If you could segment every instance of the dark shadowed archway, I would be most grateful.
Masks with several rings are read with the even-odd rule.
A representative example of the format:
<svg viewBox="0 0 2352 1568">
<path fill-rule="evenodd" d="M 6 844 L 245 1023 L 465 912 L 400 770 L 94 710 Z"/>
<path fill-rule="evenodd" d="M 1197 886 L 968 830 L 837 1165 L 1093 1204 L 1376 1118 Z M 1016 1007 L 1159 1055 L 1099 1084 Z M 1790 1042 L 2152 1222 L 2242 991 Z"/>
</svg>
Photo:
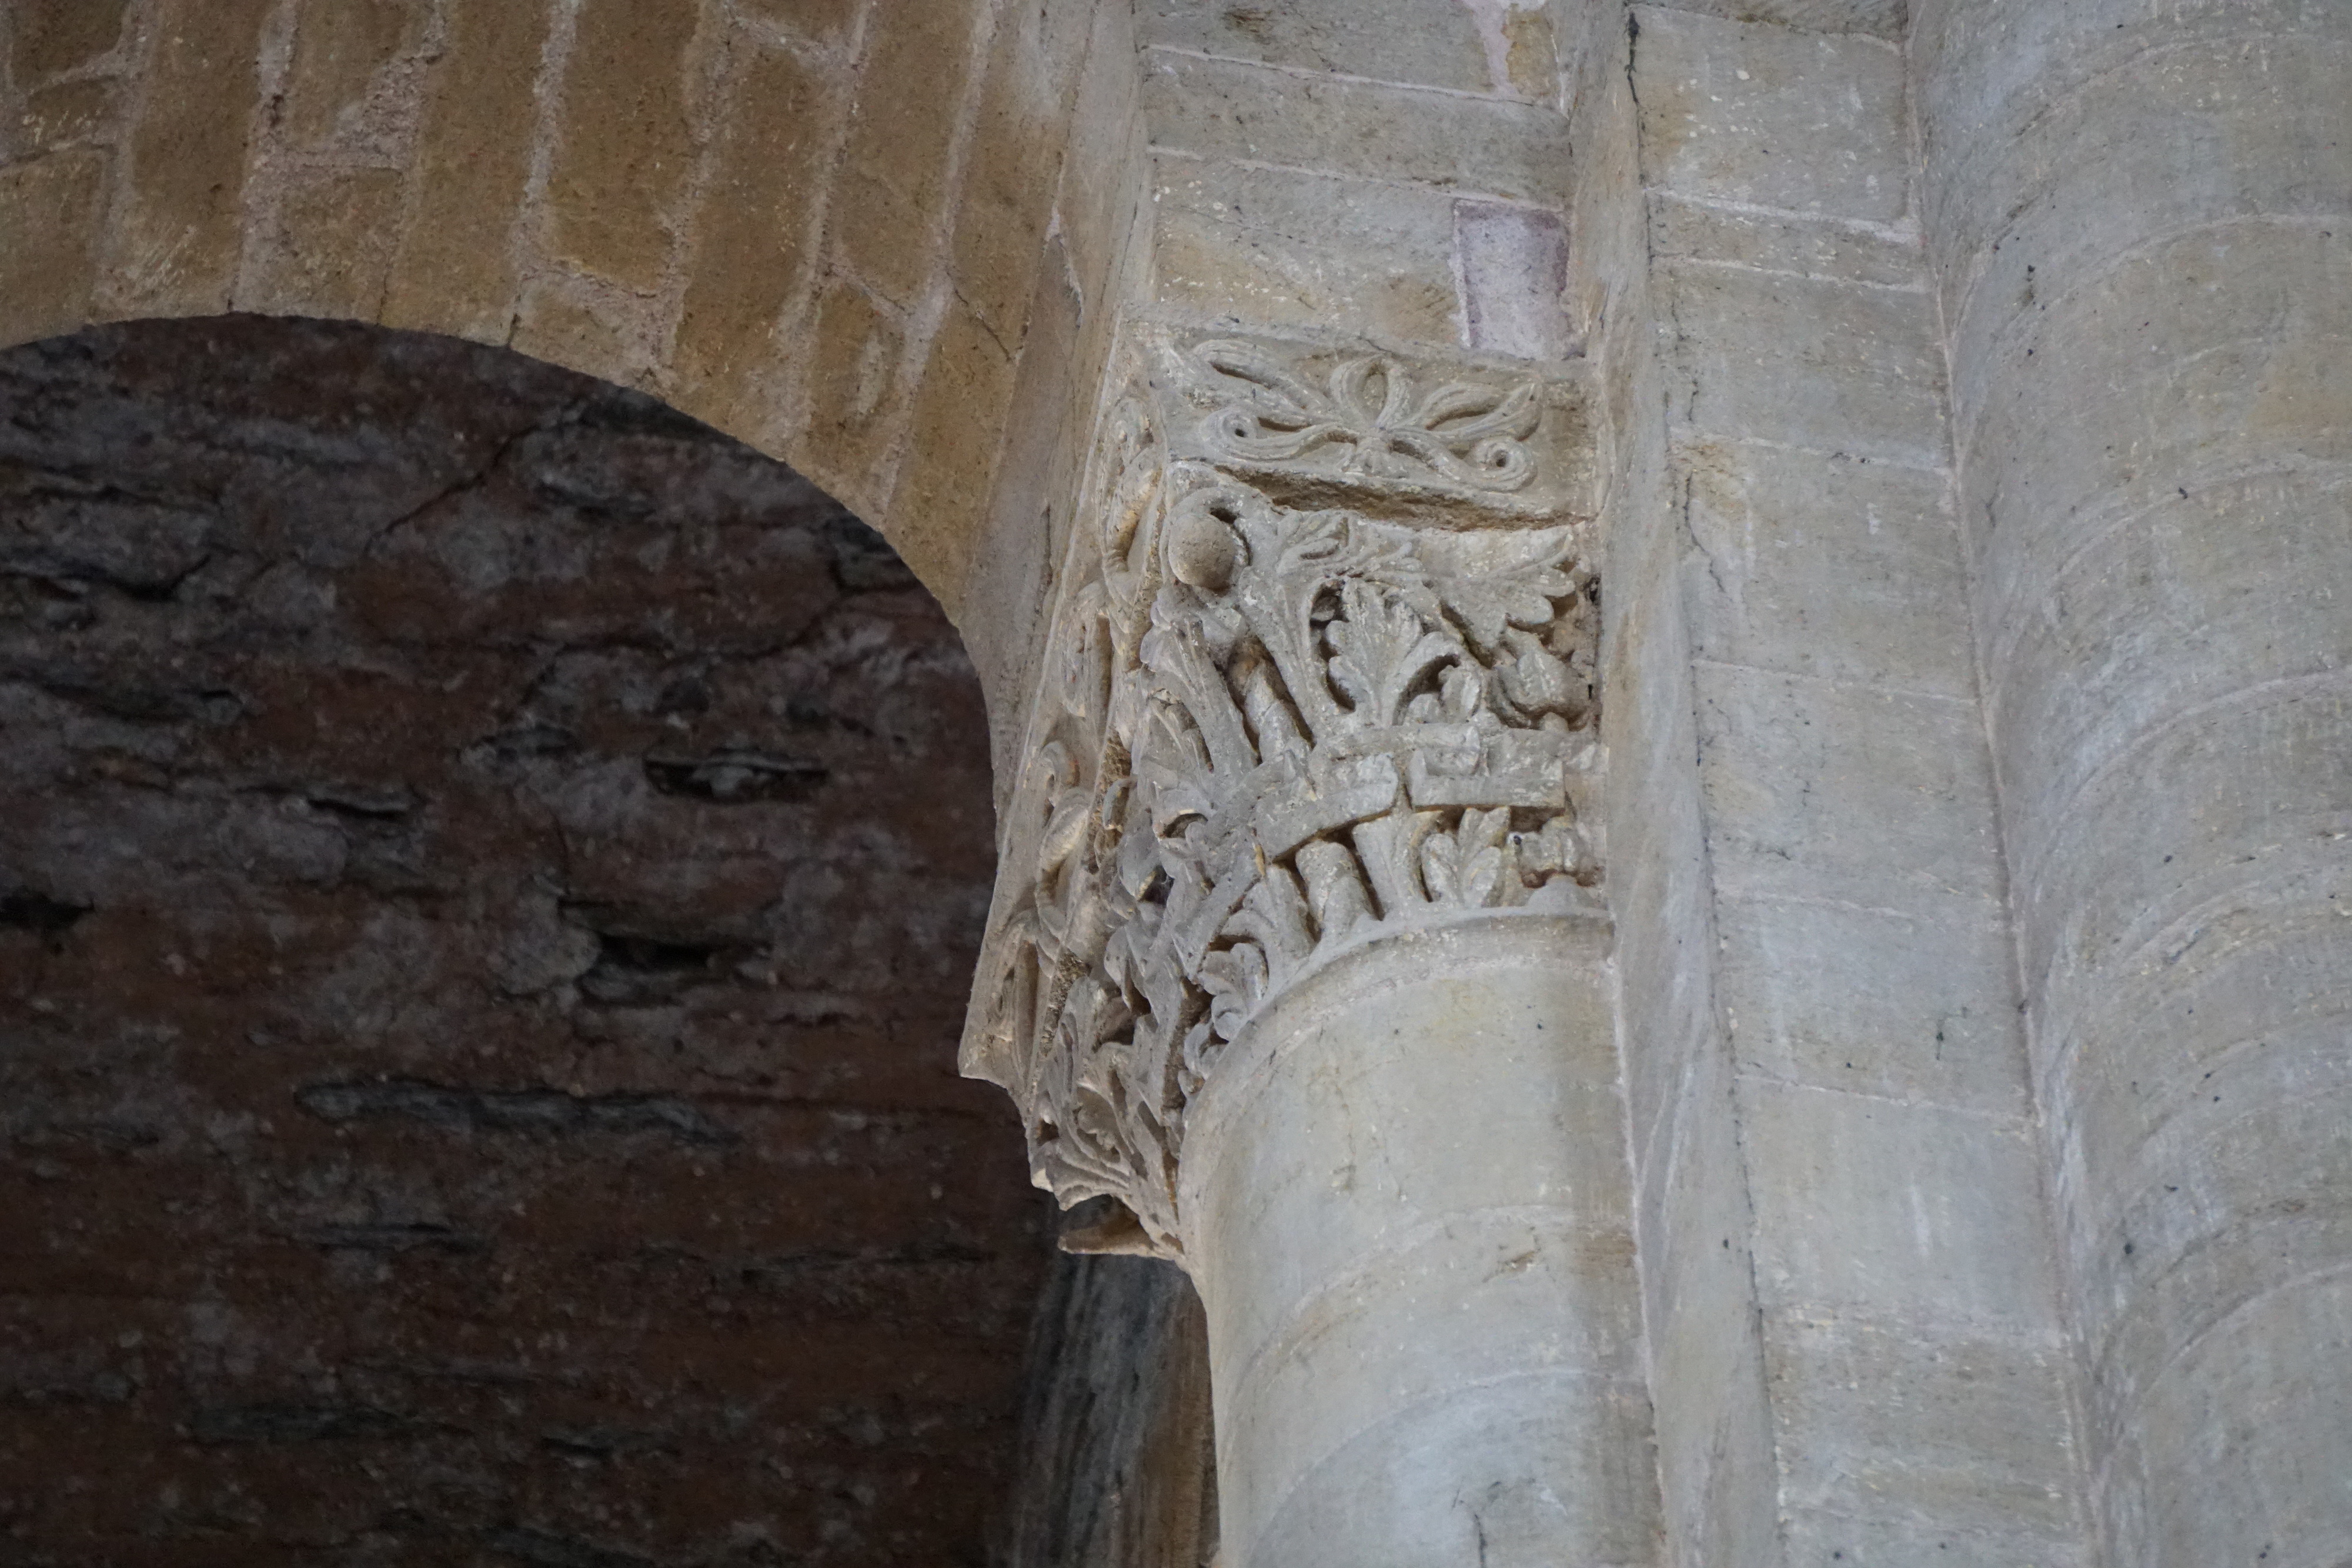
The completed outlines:
<svg viewBox="0 0 2352 1568">
<path fill-rule="evenodd" d="M 1045 1262 L 1044 1218 L 994 1090 L 956 1079 L 953 1047 L 992 873 L 987 746 L 978 688 L 953 631 L 879 538 L 798 476 L 646 398 L 494 350 L 370 328 L 237 317 L 100 329 L 0 356 L 0 1552 L 29 1563 L 976 1563 L 1012 1475 L 1022 1351 Z"/>
</svg>

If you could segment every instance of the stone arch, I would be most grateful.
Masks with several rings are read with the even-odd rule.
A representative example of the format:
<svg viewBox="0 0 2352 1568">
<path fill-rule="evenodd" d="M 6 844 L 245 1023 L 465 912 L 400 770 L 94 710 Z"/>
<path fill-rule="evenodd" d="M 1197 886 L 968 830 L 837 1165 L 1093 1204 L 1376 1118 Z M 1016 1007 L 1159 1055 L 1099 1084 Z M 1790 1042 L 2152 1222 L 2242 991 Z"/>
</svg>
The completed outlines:
<svg viewBox="0 0 2352 1568">
<path fill-rule="evenodd" d="M 1083 301 L 1103 301 L 1123 229 L 1118 119 L 1133 89 L 1125 5 L 1019 5 L 977 0 L 23 0 L 8 8 L 0 157 L 0 347 L 100 321 L 239 311 L 355 319 L 496 343 L 654 395 L 805 473 L 879 529 L 961 623 L 1013 410 L 1054 407 L 1069 373 Z"/>
</svg>

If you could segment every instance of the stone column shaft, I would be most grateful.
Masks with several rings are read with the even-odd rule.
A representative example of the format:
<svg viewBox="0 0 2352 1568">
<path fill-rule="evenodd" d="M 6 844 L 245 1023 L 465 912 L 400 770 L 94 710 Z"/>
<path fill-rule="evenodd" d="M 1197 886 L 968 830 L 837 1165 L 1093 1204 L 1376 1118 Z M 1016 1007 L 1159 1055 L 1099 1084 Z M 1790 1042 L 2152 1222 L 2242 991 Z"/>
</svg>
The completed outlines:
<svg viewBox="0 0 2352 1568">
<path fill-rule="evenodd" d="M 2352 1073 L 2344 999 L 2352 980 L 2352 8 L 2332 0 L 1943 0 L 1918 7 L 1916 37 L 1928 213 L 1951 338 L 1962 517 L 1976 560 L 1977 610 L 2038 1082 L 2087 1388 L 2087 1444 L 2110 1562 L 2155 1568 L 2249 1563 L 2330 1568 L 2352 1556 L 2352 1409 L 2341 1375 L 2352 1345 Z"/>
<path fill-rule="evenodd" d="M 1606 930 L 1596 920 L 1518 918 L 1444 925 L 1370 946 L 1294 987 L 1244 1033 L 1195 1106 L 1181 1192 L 1197 1239 L 1192 1267 L 1208 1309 L 1220 1449 L 1220 1503 L 1229 1562 L 1273 1565 L 1633 1564 L 1652 1551 L 1647 1397 L 1640 1369 L 1616 1055 L 1604 977 Z"/>
</svg>

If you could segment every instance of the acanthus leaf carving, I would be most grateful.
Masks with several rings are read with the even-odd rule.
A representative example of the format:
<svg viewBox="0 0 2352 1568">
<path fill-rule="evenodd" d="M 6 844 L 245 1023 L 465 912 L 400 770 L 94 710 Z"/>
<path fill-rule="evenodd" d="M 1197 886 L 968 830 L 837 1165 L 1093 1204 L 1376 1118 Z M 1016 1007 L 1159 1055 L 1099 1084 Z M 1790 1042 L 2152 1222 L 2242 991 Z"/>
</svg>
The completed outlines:
<svg viewBox="0 0 2352 1568">
<path fill-rule="evenodd" d="M 1435 528 L 1348 505 L 1303 505 L 1252 466 L 1270 454 L 1370 441 L 1447 484 L 1535 429 L 1539 388 L 1445 379 L 1419 397 L 1404 367 L 1340 355 L 1318 389 L 1265 350 L 1221 338 L 1193 350 L 1246 386 L 1256 433 L 1236 466 L 1175 455 L 1170 434 L 1198 410 L 1197 387 L 1173 395 L 1133 356 L 1128 391 L 1105 415 L 1087 507 L 1045 659 L 1021 776 L 1004 821 L 999 886 L 964 1047 L 965 1070 L 1005 1084 L 1025 1111 L 1034 1176 L 1065 1201 L 1115 1197 L 1127 1216 L 1097 1244 L 1181 1255 L 1176 1193 L 1186 1110 L 1225 1047 L 1299 975 L 1389 931 L 1499 911 L 1593 910 L 1600 857 L 1579 813 L 1598 773 L 1594 586 L 1580 519 L 1533 518 L 1507 505 L 1467 528 L 1455 512 Z"/>
</svg>

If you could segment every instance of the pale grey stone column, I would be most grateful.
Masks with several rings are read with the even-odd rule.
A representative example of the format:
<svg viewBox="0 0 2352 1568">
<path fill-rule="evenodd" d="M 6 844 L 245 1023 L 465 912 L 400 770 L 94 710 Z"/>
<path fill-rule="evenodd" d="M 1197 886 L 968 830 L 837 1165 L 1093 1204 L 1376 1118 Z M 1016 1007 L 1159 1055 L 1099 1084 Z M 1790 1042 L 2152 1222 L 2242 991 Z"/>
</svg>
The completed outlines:
<svg viewBox="0 0 2352 1568">
<path fill-rule="evenodd" d="M 1933 0 L 1914 9 L 1928 222 L 1950 339 L 1959 476 L 2034 1061 L 2087 1390 L 2086 1435 L 2109 1562 L 2136 1568 L 2331 1568 L 2352 1558 L 2352 5 L 2331 0 Z"/>
<path fill-rule="evenodd" d="M 1211 1342 L 1223 1568 L 1601 1568 L 1652 1561 L 1657 1531 L 1602 875 L 1589 434 L 1582 384 L 1493 359 L 1418 363 L 1309 336 L 1245 338 L 1172 319 L 1131 323 L 1102 416 L 1001 838 L 1000 882 L 965 1044 L 965 1069 L 1007 1086 L 1024 1113 L 1036 1178 L 1067 1202 L 1110 1198 L 1111 1215 L 1069 1244 L 1174 1258 L 1200 1286 Z"/>
<path fill-rule="evenodd" d="M 1374 942 L 1294 986 L 1244 1030 L 1194 1106 L 1181 1184 L 1191 1266 L 1208 1310 L 1227 1562 L 1274 1568 L 1647 1563 L 1652 1548 L 1647 1402 L 1638 1364 L 1622 1116 L 1600 921 L 1517 916 L 1453 922 Z"/>
</svg>

